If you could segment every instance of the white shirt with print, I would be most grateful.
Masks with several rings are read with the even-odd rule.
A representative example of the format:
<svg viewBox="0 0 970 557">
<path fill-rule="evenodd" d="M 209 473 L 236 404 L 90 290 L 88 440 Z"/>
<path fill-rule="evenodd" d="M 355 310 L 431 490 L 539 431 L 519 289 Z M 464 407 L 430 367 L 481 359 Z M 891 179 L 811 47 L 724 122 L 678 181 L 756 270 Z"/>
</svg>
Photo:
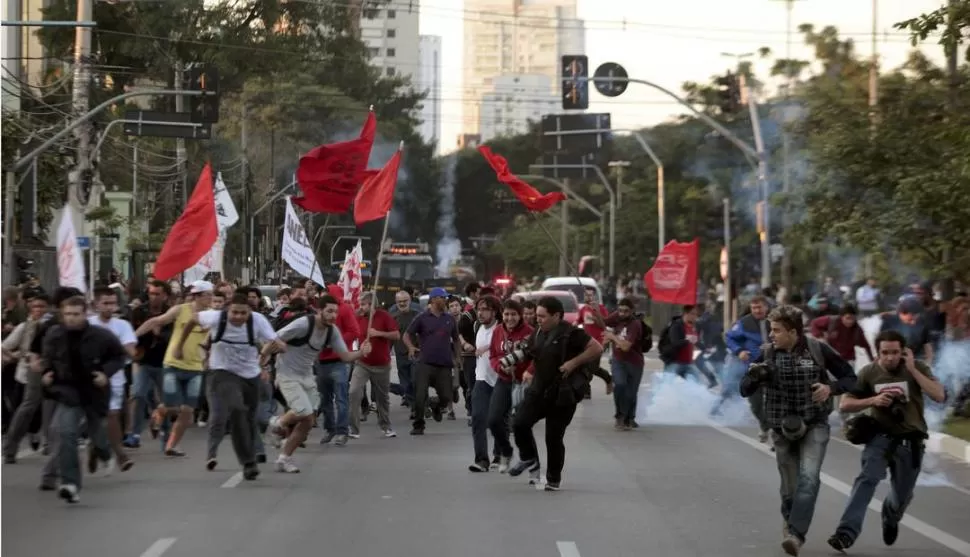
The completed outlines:
<svg viewBox="0 0 970 557">
<path fill-rule="evenodd" d="M 131 344 L 137 345 L 138 340 L 134 333 L 134 330 L 130 322 L 113 316 L 108 322 L 103 322 L 97 314 L 88 316 L 88 321 L 90 325 L 105 328 L 111 331 L 123 346 Z M 114 387 L 124 387 L 126 383 L 126 378 L 124 370 L 120 370 L 110 377 L 110 384 Z M 126 359 L 126 363 L 130 363 L 131 359 Z"/>
<path fill-rule="evenodd" d="M 247 323 L 237 327 L 227 319 L 225 330 L 220 342 L 213 342 L 209 354 L 209 369 L 218 369 L 225 370 L 247 379 L 258 377 L 260 373 L 259 358 L 259 344 L 271 342 L 278 336 L 265 316 L 256 312 L 252 313 L 253 337 L 254 346 L 248 344 Z M 219 310 L 209 310 L 198 313 L 199 326 L 209 331 L 209 338 L 214 341 L 223 312 Z"/>
</svg>

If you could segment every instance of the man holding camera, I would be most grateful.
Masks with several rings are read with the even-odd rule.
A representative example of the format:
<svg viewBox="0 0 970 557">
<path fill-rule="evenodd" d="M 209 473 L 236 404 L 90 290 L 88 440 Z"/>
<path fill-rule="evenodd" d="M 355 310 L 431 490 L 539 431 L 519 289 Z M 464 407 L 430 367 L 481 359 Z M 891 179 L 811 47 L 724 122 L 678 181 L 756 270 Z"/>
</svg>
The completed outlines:
<svg viewBox="0 0 970 557">
<path fill-rule="evenodd" d="M 850 440 L 865 444 L 861 459 L 861 470 L 855 481 L 845 510 L 836 531 L 827 541 L 832 548 L 842 552 L 852 546 L 860 534 L 868 507 L 880 482 L 885 478 L 887 467 L 890 472 L 890 490 L 882 505 L 882 530 L 884 543 L 891 547 L 898 537 L 898 525 L 911 501 L 921 467 L 927 430 L 924 414 L 924 394 L 937 403 L 945 401 L 945 390 L 925 363 L 916 359 L 904 336 L 896 330 L 885 330 L 876 337 L 877 360 L 860 370 L 856 388 L 844 396 L 839 409 L 844 412 L 867 412 L 868 416 L 860 416 L 853 419 L 869 421 L 872 425 L 868 435 Z"/>
<path fill-rule="evenodd" d="M 775 454 L 780 474 L 783 524 L 783 548 L 788 555 L 797 556 L 804 542 L 811 523 L 820 486 L 820 473 L 830 436 L 828 417 L 833 409 L 832 397 L 848 391 L 856 384 L 854 369 L 829 346 L 805 335 L 802 312 L 791 306 L 780 306 L 769 313 L 771 343 L 762 347 L 761 354 L 749 368 L 740 385 L 740 394 L 746 398 L 764 392 L 764 421 L 772 435 Z M 830 385 L 829 372 L 837 379 Z"/>
<path fill-rule="evenodd" d="M 537 304 L 536 315 L 539 327 L 521 354 L 523 361 L 532 361 L 533 369 L 524 374 L 523 381 L 529 385 L 522 402 L 515 415 L 513 428 L 520 461 L 508 470 L 509 476 L 519 476 L 528 469 L 531 483 L 537 483 L 540 475 L 540 466 L 537 446 L 532 429 L 537 422 L 546 418 L 545 434 L 548 462 L 545 491 L 556 491 L 560 488 L 565 456 L 564 438 L 566 430 L 573 417 L 578 403 L 582 401 L 591 378 L 586 369 L 586 365 L 599 359 L 603 350 L 602 346 L 584 331 L 563 320 L 564 308 L 560 299 L 551 296 L 541 298 Z"/>
</svg>

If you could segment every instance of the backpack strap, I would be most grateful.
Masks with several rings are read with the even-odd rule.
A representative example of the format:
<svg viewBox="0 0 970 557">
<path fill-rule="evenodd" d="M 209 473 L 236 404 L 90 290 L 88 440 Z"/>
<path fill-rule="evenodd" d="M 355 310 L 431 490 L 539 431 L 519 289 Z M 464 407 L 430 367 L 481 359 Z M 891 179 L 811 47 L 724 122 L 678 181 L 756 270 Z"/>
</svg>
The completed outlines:
<svg viewBox="0 0 970 557">
<path fill-rule="evenodd" d="M 806 336 L 805 339 L 812 358 L 816 364 L 821 369 L 820 376 L 820 382 L 827 385 L 829 382 L 828 374 L 821 342 L 814 338 Z"/>
<path fill-rule="evenodd" d="M 315 324 L 315 314 L 310 313 L 305 316 L 307 320 L 307 333 L 304 338 L 302 342 L 308 345 L 310 344 L 310 340 L 314 332 Z"/>
<path fill-rule="evenodd" d="M 210 345 L 216 343 L 221 342 L 225 332 L 227 324 L 228 316 L 227 312 L 223 310 L 220 315 L 219 322 L 217 326 L 216 332 L 215 336 L 212 337 Z"/>
<path fill-rule="evenodd" d="M 248 345 L 252 346 L 256 346 L 255 340 L 254 325 L 254 316 L 251 312 L 246 324 Z M 225 327 L 223 324 L 223 331 Z"/>
</svg>

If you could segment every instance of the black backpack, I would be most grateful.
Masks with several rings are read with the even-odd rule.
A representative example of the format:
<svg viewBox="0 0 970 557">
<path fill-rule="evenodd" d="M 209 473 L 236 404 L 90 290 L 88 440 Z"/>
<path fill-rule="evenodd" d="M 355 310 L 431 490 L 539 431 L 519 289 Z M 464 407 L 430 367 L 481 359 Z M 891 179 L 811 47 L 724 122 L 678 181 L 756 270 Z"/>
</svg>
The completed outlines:
<svg viewBox="0 0 970 557">
<path fill-rule="evenodd" d="M 651 326 L 647 322 L 647 317 L 643 314 L 636 314 L 635 317 L 640 322 L 641 328 L 641 334 L 639 342 L 640 351 L 643 353 L 647 353 L 653 348 L 653 331 Z"/>
<path fill-rule="evenodd" d="M 292 312 L 285 315 L 281 315 L 277 320 L 279 326 L 274 329 L 278 331 L 298 319 L 303 318 L 308 319 L 308 332 L 302 337 L 292 339 L 285 341 L 288 345 L 296 347 L 308 345 L 311 338 L 315 330 L 316 314 L 312 312 Z M 330 344 L 331 336 L 333 331 L 333 327 L 328 327 L 324 343 L 322 344 L 321 348 Z"/>
<path fill-rule="evenodd" d="M 677 321 L 681 319 L 681 317 L 674 317 L 661 331 L 657 347 L 660 358 L 664 363 L 670 363 L 677 355 L 672 353 L 672 343 L 670 337 L 670 330 L 672 325 Z"/>
<path fill-rule="evenodd" d="M 228 344 L 247 344 L 251 346 L 256 346 L 254 334 L 254 318 L 251 313 L 246 323 L 247 339 L 247 343 L 241 343 L 230 341 L 224 341 L 223 338 L 228 322 L 228 313 L 224 309 L 221 313 L 219 323 L 216 330 L 215 335 L 211 337 L 210 347 L 219 342 L 225 342 Z"/>
</svg>

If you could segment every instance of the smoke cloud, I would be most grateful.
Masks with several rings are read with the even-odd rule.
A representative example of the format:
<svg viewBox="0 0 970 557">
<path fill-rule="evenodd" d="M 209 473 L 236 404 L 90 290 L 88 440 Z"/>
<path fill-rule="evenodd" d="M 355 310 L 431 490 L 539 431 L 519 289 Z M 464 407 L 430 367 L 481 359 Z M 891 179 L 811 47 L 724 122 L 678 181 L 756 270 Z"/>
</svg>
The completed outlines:
<svg viewBox="0 0 970 557">
<path fill-rule="evenodd" d="M 439 238 L 436 249 L 437 263 L 437 271 L 439 275 L 444 276 L 448 274 L 450 265 L 461 255 L 461 243 L 458 237 L 455 222 L 455 198 L 454 193 L 457 162 L 457 154 L 451 154 L 446 157 L 441 180 L 440 215 L 437 224 Z"/>
</svg>

